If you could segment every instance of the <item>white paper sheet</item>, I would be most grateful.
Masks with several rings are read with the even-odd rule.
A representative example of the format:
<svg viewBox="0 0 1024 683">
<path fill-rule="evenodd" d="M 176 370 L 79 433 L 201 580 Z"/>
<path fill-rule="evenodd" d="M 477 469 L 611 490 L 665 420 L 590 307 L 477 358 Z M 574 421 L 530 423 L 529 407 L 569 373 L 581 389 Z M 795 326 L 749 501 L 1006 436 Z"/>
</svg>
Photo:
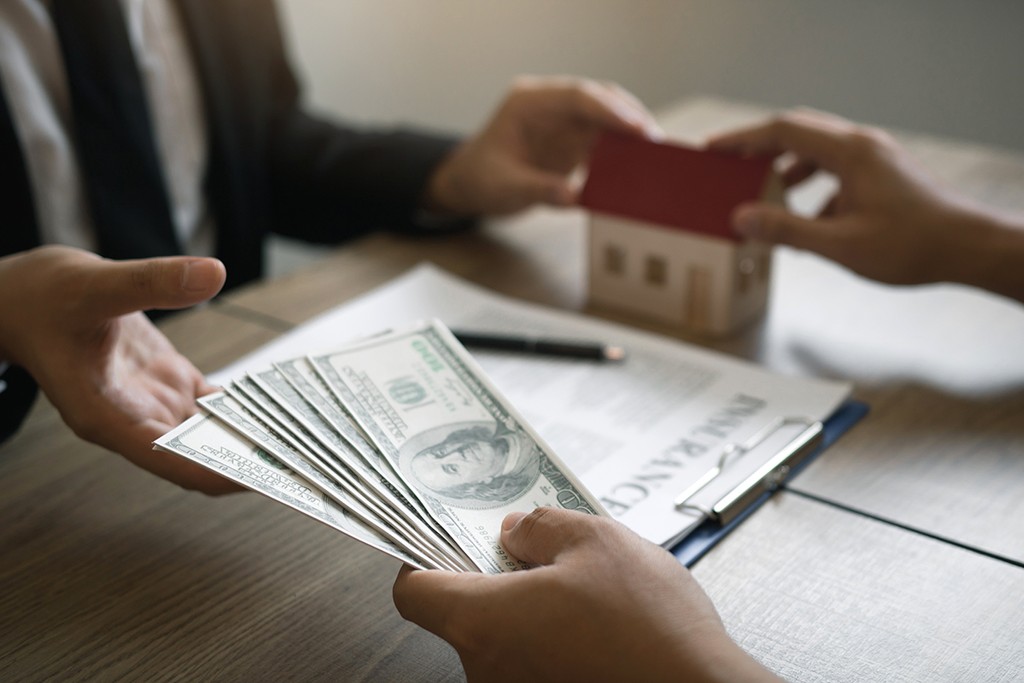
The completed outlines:
<svg viewBox="0 0 1024 683">
<path fill-rule="evenodd" d="M 210 377 L 214 383 L 275 361 L 335 347 L 344 342 L 423 318 L 439 318 L 453 329 L 604 341 L 625 347 L 628 359 L 622 364 L 477 351 L 472 352 L 496 384 L 616 518 L 657 544 L 669 546 L 702 520 L 696 512 L 676 510 L 672 499 L 716 465 L 724 445 L 744 442 L 780 416 L 824 420 L 850 394 L 849 384 L 769 373 L 755 365 L 691 345 L 592 318 L 514 300 L 467 283 L 429 264 L 423 264 L 385 285 L 312 320 Z M 797 432 L 783 430 L 746 456 L 733 460 L 721 477 L 703 491 L 697 502 L 710 503 L 745 477 Z"/>
</svg>

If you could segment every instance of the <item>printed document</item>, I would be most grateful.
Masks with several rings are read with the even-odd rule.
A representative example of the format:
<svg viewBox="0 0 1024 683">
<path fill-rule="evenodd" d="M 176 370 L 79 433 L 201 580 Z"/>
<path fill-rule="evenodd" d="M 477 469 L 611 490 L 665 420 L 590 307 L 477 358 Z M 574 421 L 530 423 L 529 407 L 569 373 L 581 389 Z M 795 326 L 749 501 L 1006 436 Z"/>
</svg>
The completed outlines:
<svg viewBox="0 0 1024 683">
<path fill-rule="evenodd" d="M 280 359 L 327 351 L 348 340 L 366 337 L 419 320 L 437 318 L 454 330 L 598 341 L 625 347 L 628 357 L 621 363 L 535 356 L 508 352 L 470 350 L 491 379 L 545 441 L 611 515 L 651 541 L 669 548 L 705 518 L 693 508 L 676 509 L 675 498 L 715 467 L 730 444 L 742 444 L 781 419 L 825 420 L 846 400 L 852 387 L 846 383 L 778 374 L 736 358 L 599 319 L 519 301 L 468 283 L 425 263 L 377 289 L 321 315 L 210 377 L 214 383 Z M 800 432 L 797 427 L 773 432 L 756 449 L 727 461 L 722 473 L 691 502 L 706 509 Z"/>
</svg>

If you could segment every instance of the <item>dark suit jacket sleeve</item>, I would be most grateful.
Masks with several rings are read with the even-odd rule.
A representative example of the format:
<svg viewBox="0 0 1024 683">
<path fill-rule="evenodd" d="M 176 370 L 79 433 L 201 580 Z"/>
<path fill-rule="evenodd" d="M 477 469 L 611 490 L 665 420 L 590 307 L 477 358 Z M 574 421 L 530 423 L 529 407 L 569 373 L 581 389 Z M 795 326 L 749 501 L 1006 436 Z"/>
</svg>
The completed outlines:
<svg viewBox="0 0 1024 683">
<path fill-rule="evenodd" d="M 341 126 L 310 114 L 302 108 L 298 82 L 289 64 L 278 30 L 276 44 L 273 49 L 273 84 L 276 107 L 269 152 L 275 232 L 320 241 L 328 241 L 380 228 L 405 230 L 416 229 L 420 200 L 430 175 L 458 141 L 453 138 L 403 130 L 370 131 Z"/>
</svg>

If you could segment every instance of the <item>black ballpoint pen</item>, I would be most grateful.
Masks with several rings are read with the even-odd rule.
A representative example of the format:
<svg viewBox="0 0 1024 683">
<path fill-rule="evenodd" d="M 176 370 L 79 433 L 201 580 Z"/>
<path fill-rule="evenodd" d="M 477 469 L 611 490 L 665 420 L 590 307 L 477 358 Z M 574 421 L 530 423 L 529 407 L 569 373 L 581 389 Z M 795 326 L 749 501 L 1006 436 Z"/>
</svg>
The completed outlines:
<svg viewBox="0 0 1024 683">
<path fill-rule="evenodd" d="M 482 349 L 500 350 L 561 357 L 608 361 L 622 361 L 625 357 L 625 351 L 622 347 L 587 341 L 552 339 L 533 337 L 471 332 L 453 330 L 453 334 L 464 346 Z"/>
</svg>

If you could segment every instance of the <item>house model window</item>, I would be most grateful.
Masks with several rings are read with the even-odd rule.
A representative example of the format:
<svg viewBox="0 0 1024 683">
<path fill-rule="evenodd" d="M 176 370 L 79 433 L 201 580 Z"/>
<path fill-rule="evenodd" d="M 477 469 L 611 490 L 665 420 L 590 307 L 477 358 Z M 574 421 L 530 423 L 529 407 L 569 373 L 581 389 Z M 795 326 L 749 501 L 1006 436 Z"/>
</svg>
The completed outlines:
<svg viewBox="0 0 1024 683">
<path fill-rule="evenodd" d="M 592 304 L 628 311 L 697 332 L 717 335 L 729 333 L 761 315 L 766 307 L 771 265 L 771 251 L 767 245 L 740 239 L 731 229 L 730 218 L 735 207 L 747 201 L 781 201 L 782 188 L 769 158 L 747 158 L 607 133 L 595 144 L 581 201 L 590 213 L 588 293 Z"/>
</svg>

